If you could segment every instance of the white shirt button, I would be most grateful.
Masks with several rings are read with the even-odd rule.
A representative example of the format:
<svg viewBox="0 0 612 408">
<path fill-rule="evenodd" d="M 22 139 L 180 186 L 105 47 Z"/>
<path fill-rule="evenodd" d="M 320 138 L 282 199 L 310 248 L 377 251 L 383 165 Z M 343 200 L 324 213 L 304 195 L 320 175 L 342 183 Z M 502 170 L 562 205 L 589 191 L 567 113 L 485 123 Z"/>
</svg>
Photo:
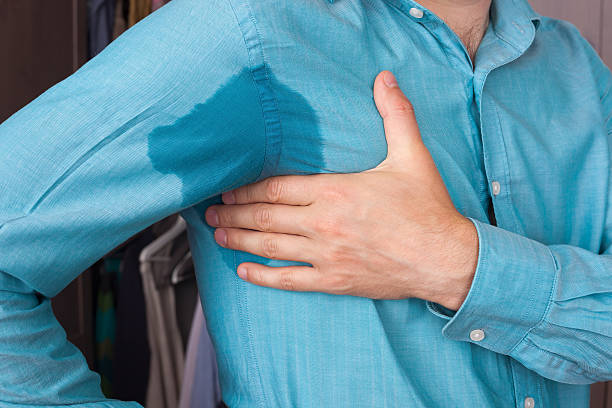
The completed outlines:
<svg viewBox="0 0 612 408">
<path fill-rule="evenodd" d="M 531 397 L 526 397 L 524 401 L 524 408 L 535 408 L 535 400 Z"/>
<path fill-rule="evenodd" d="M 424 14 L 422 10 L 417 8 L 413 8 L 410 8 L 409 13 L 412 17 L 419 19 L 423 17 Z"/>
<path fill-rule="evenodd" d="M 470 332 L 470 339 L 473 341 L 480 341 L 484 339 L 485 338 L 485 334 L 483 330 L 479 329 L 475 329 Z"/>
<path fill-rule="evenodd" d="M 494 181 L 491 183 L 493 196 L 494 195 L 498 195 L 499 194 L 501 190 L 501 186 L 499 182 L 495 181 Z"/>
</svg>

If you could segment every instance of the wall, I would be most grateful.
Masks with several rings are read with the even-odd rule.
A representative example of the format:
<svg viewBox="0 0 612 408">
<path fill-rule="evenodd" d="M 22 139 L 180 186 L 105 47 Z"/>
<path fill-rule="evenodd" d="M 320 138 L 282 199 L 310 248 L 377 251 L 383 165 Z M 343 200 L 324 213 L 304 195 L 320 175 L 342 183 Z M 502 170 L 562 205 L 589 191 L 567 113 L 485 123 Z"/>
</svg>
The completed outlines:
<svg viewBox="0 0 612 408">
<path fill-rule="evenodd" d="M 569 21 L 578 27 L 584 36 L 600 54 L 609 67 L 612 66 L 612 0 L 584 0 L 580 1 L 572 0 L 529 0 L 533 7 L 540 14 Z"/>
</svg>

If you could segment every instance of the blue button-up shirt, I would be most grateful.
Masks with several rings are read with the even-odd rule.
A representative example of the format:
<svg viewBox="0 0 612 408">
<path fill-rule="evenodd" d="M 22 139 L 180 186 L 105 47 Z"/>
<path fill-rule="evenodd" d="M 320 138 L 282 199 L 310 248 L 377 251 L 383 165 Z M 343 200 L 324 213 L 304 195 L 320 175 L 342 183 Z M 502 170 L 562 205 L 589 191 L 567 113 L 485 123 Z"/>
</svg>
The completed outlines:
<svg viewBox="0 0 612 408">
<path fill-rule="evenodd" d="M 0 406 L 79 404 L 89 407 L 119 407 L 137 405 L 103 399 L 97 378 L 52 316 L 49 300 L 89 265 L 127 237 L 168 215 L 180 211 L 187 220 L 200 293 L 217 356 L 224 401 L 231 407 L 520 407 L 533 400 L 536 407 L 587 407 L 590 382 L 612 378 L 612 209 L 610 195 L 612 144 L 612 75 L 593 50 L 571 24 L 536 15 L 524 0 L 493 0 L 490 24 L 473 63 L 459 39 L 438 17 L 411 0 L 175 0 L 128 31 L 87 64 L 20 110 L 0 126 Z M 466 301 L 456 313 L 420 299 L 380 300 L 312 293 L 295 293 L 254 286 L 237 278 L 236 265 L 244 261 L 287 264 L 217 247 L 202 214 L 226 190 L 273 175 L 360 171 L 376 166 L 386 155 L 385 133 L 372 97 L 373 79 L 382 69 L 390 69 L 414 105 L 424 141 L 431 152 L 457 209 L 476 224 L 480 241 L 477 271 Z M 489 205 L 494 211 L 498 226 L 490 225 Z"/>
</svg>

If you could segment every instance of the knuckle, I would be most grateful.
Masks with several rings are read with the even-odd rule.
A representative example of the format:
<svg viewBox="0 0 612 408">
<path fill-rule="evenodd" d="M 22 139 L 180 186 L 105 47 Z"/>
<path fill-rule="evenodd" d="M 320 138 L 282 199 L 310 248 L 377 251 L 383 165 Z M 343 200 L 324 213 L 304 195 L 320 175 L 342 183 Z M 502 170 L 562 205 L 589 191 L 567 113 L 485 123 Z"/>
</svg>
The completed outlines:
<svg viewBox="0 0 612 408">
<path fill-rule="evenodd" d="M 261 241 L 262 248 L 261 249 L 263 256 L 267 258 L 274 259 L 277 257 L 278 253 L 278 242 L 274 239 L 271 238 L 267 238 Z"/>
<path fill-rule="evenodd" d="M 288 290 L 290 291 L 294 290 L 294 271 L 290 269 L 285 269 L 280 271 L 280 288 L 284 290 Z"/>
<path fill-rule="evenodd" d="M 266 281 L 265 275 L 263 270 L 259 268 L 254 268 L 254 270 L 248 272 L 253 274 L 251 276 L 250 274 L 250 278 L 254 283 L 264 284 Z"/>
<path fill-rule="evenodd" d="M 251 185 L 246 185 L 248 186 L 244 186 L 244 193 L 243 191 L 246 201 L 246 202 L 250 203 L 255 201 L 256 189 Z"/>
<path fill-rule="evenodd" d="M 413 105 L 405 98 L 401 98 L 390 103 L 389 110 L 389 114 L 401 115 L 405 115 L 414 113 Z"/>
<path fill-rule="evenodd" d="M 255 211 L 254 215 L 256 227 L 261 231 L 268 232 L 270 231 L 272 224 L 272 216 L 269 208 L 265 206 L 258 206 Z"/>
<path fill-rule="evenodd" d="M 279 202 L 282 196 L 284 185 L 281 180 L 276 178 L 272 178 L 266 182 L 265 191 L 265 195 L 268 202 L 274 203 Z"/>
<path fill-rule="evenodd" d="M 220 224 L 226 226 L 232 226 L 233 219 L 231 211 L 227 211 L 227 208 L 226 208 L 222 206 L 218 208 L 217 207 L 217 212 L 219 219 Z"/>
</svg>

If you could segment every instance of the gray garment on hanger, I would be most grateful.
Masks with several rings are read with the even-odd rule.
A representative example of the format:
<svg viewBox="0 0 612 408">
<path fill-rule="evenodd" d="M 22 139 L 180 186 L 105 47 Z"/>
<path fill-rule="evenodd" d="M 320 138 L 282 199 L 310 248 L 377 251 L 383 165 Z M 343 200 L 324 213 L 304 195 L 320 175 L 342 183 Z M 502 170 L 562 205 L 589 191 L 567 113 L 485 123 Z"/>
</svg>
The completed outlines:
<svg viewBox="0 0 612 408">
<path fill-rule="evenodd" d="M 174 287 L 169 280 L 174 267 L 184 256 L 188 248 L 185 231 L 179 237 L 171 241 L 140 265 L 145 297 L 147 320 L 147 330 L 151 352 L 150 370 L 147 391 L 146 408 L 175 408 L 178 404 L 184 369 L 184 354 L 183 343 L 176 315 L 176 303 Z"/>
<path fill-rule="evenodd" d="M 217 365 L 214 349 L 206 327 L 206 323 L 201 304 L 201 302 L 197 302 L 187 348 L 185 367 L 184 380 L 181 391 L 179 408 L 216 408 L 220 406 L 221 400 L 221 394 L 218 380 Z"/>
</svg>

